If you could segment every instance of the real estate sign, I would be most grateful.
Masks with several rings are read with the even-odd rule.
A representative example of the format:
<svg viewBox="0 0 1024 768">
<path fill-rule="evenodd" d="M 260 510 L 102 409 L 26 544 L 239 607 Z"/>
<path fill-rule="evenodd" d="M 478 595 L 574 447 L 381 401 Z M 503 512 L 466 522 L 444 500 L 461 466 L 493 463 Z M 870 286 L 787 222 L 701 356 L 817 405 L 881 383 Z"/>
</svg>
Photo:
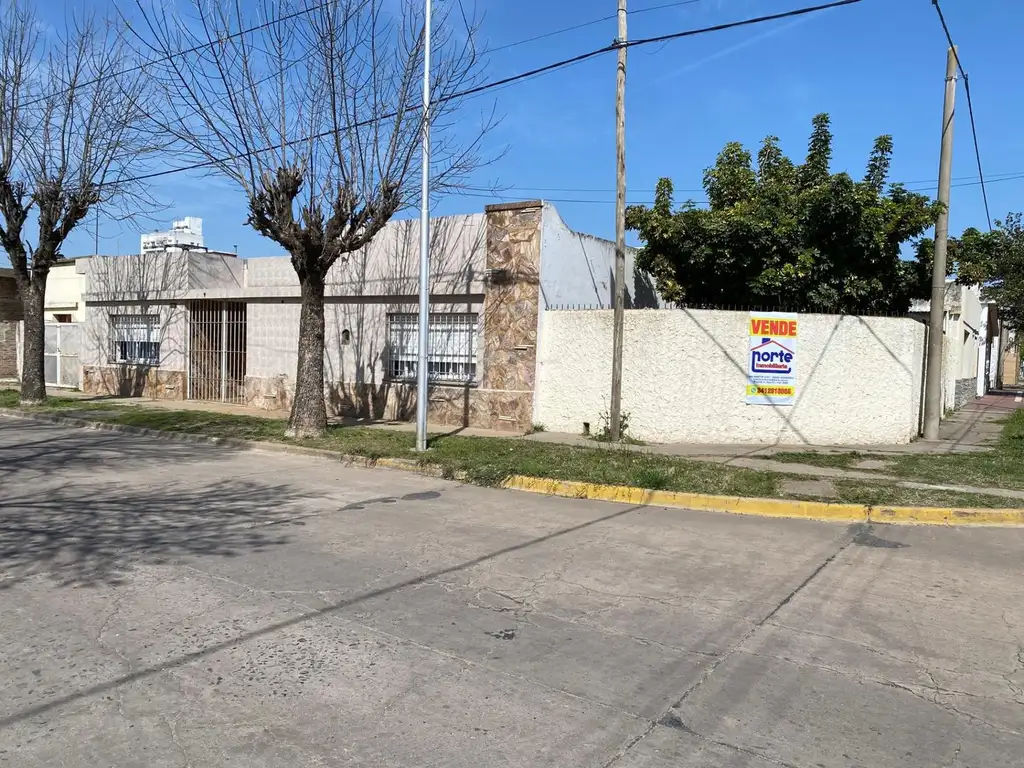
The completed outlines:
<svg viewBox="0 0 1024 768">
<path fill-rule="evenodd" d="M 793 406 L 796 394 L 796 368 L 799 315 L 786 313 L 752 313 L 749 322 L 748 378 L 746 392 L 746 404 L 761 405 Z"/>
</svg>

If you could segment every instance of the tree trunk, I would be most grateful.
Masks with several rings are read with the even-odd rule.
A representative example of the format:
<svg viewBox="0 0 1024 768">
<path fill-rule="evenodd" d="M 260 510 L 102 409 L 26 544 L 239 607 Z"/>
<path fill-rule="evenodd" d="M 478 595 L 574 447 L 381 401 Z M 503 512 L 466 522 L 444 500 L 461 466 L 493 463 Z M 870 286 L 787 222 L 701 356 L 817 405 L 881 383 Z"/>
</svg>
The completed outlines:
<svg viewBox="0 0 1024 768">
<path fill-rule="evenodd" d="M 321 437 L 326 433 L 327 420 L 324 384 L 325 327 L 324 304 L 325 282 L 321 275 L 300 276 L 301 288 L 301 309 L 298 344 L 298 360 L 295 392 L 287 435 L 294 438 Z"/>
<path fill-rule="evenodd" d="M 38 405 L 43 403 L 46 399 L 44 355 L 45 327 L 44 321 L 45 277 L 41 278 L 37 276 L 23 287 L 22 297 L 24 320 L 24 338 L 20 401 L 21 405 Z"/>
</svg>

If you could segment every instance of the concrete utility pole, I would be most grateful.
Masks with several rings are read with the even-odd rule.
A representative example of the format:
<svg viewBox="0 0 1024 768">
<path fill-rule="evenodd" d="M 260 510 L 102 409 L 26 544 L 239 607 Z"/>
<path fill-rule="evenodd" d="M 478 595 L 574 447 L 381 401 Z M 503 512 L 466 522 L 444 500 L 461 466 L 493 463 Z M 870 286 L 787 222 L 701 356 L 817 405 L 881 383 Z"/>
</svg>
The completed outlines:
<svg viewBox="0 0 1024 768">
<path fill-rule="evenodd" d="M 424 59 L 422 143 L 422 184 L 421 189 L 419 307 L 418 330 L 416 451 L 427 451 L 427 414 L 429 402 L 428 375 L 429 353 L 429 287 L 430 199 L 430 92 L 431 88 L 430 65 L 431 0 L 425 0 Z"/>
<path fill-rule="evenodd" d="M 616 41 L 618 47 L 616 110 L 617 187 L 616 200 L 616 245 L 615 252 L 612 380 L 609 429 L 612 440 L 620 440 L 621 402 L 625 296 L 625 217 L 626 195 L 625 124 L 625 96 L 627 49 L 625 45 L 627 38 L 627 0 L 618 0 L 618 35 Z"/>
<path fill-rule="evenodd" d="M 924 437 L 928 440 L 937 440 L 943 409 L 942 382 L 943 378 L 944 342 L 943 330 L 945 309 L 946 275 L 950 193 L 953 147 L 956 88 L 957 84 L 957 47 L 950 47 L 947 56 L 941 149 L 939 170 L 938 201 L 944 205 L 936 223 L 929 325 L 924 424 Z"/>
</svg>

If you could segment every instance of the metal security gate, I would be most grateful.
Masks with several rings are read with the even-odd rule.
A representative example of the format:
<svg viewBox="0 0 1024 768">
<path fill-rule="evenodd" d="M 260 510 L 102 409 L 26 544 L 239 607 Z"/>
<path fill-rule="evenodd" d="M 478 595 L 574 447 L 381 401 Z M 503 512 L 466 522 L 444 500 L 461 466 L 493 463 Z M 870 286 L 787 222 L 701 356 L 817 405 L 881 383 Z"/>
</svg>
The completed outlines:
<svg viewBox="0 0 1024 768">
<path fill-rule="evenodd" d="M 218 301 L 196 301 L 189 306 L 188 399 L 241 404 L 245 402 L 246 347 L 246 303 Z"/>
<path fill-rule="evenodd" d="M 45 382 L 47 386 L 66 388 L 81 388 L 82 371 L 79 356 L 81 344 L 81 326 L 76 323 L 63 323 L 59 324 L 44 324 L 44 366 Z"/>
</svg>

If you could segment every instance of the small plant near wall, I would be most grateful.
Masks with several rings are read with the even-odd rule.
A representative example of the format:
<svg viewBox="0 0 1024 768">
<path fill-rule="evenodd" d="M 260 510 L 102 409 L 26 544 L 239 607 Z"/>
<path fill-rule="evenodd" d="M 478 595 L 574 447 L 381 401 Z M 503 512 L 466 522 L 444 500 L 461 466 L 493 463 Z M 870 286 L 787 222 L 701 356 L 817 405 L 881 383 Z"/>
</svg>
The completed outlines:
<svg viewBox="0 0 1024 768">
<path fill-rule="evenodd" d="M 599 416 L 600 428 L 594 436 L 594 439 L 600 442 L 612 442 L 611 429 L 611 419 L 609 409 L 606 407 Z M 629 435 L 630 421 L 630 412 L 621 410 L 619 420 L 619 432 L 620 438 L 618 442 L 623 443 L 637 445 L 643 444 L 642 442 Z"/>
</svg>

